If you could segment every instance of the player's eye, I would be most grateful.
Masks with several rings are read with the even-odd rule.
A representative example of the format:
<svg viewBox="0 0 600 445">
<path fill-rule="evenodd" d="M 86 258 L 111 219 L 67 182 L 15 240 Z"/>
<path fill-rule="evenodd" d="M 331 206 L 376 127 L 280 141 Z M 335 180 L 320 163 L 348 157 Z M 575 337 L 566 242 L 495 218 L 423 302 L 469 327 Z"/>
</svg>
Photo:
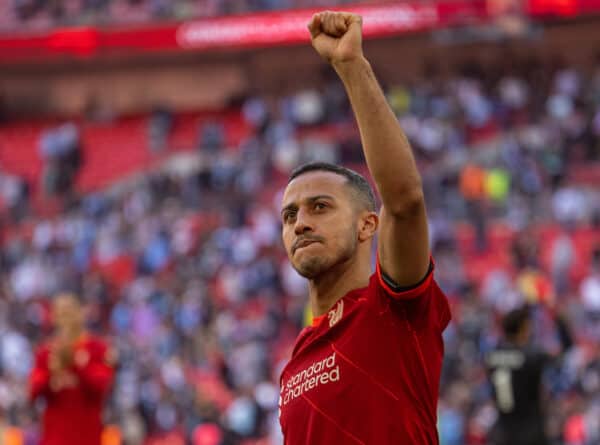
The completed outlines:
<svg viewBox="0 0 600 445">
<path fill-rule="evenodd" d="M 296 214 L 296 211 L 290 210 L 283 213 L 283 221 L 286 223 L 290 223 L 288 222 L 292 221 Z"/>
<path fill-rule="evenodd" d="M 326 208 L 327 206 L 326 204 L 321 202 L 316 202 L 314 206 L 315 210 L 322 210 Z"/>
</svg>

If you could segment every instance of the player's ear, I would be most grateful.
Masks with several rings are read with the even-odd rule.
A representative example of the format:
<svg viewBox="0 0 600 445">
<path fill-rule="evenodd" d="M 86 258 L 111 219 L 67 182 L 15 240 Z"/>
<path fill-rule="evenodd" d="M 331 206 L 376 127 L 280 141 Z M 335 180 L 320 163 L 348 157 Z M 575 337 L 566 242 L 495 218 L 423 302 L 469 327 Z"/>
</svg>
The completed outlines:
<svg viewBox="0 0 600 445">
<path fill-rule="evenodd" d="M 379 218 L 376 212 L 368 211 L 364 211 L 360 212 L 358 219 L 358 238 L 360 242 L 366 241 L 372 238 L 376 233 L 378 226 L 379 222 Z"/>
</svg>

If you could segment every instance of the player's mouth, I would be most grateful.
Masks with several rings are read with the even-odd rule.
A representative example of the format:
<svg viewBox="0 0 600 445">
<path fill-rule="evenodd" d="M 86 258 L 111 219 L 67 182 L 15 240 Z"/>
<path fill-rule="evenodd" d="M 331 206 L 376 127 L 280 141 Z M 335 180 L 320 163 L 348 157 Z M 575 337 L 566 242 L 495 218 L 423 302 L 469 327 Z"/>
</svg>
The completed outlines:
<svg viewBox="0 0 600 445">
<path fill-rule="evenodd" d="M 292 247 L 292 253 L 294 253 L 298 250 L 302 248 L 306 247 L 312 244 L 321 242 L 320 240 L 314 239 L 305 239 L 307 238 L 296 241 Z"/>
</svg>

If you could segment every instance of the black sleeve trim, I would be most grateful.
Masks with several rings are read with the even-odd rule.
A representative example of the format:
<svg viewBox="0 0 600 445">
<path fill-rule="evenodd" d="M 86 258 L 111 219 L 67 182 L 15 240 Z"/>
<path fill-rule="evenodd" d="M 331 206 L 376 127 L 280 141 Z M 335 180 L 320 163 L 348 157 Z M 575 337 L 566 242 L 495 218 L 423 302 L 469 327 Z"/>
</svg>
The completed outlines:
<svg viewBox="0 0 600 445">
<path fill-rule="evenodd" d="M 434 268 L 433 261 L 430 260 L 429 266 L 427 271 L 423 278 L 417 283 L 413 285 L 409 286 L 401 286 L 396 283 L 393 279 L 382 270 L 381 271 L 381 276 L 387 286 L 389 286 L 394 293 L 400 293 L 410 291 L 420 287 L 427 280 L 429 276 L 432 272 Z"/>
</svg>

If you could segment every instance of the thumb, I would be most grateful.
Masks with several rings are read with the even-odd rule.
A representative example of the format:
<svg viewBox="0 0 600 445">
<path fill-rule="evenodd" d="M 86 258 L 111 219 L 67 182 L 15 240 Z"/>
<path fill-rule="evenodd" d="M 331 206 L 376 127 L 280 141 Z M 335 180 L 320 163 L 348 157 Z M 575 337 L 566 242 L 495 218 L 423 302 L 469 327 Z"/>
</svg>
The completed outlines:
<svg viewBox="0 0 600 445">
<path fill-rule="evenodd" d="M 307 27 L 311 35 L 311 38 L 314 38 L 318 36 L 321 32 L 321 18 L 320 14 L 316 13 L 315 13 L 312 18 Z"/>
</svg>

